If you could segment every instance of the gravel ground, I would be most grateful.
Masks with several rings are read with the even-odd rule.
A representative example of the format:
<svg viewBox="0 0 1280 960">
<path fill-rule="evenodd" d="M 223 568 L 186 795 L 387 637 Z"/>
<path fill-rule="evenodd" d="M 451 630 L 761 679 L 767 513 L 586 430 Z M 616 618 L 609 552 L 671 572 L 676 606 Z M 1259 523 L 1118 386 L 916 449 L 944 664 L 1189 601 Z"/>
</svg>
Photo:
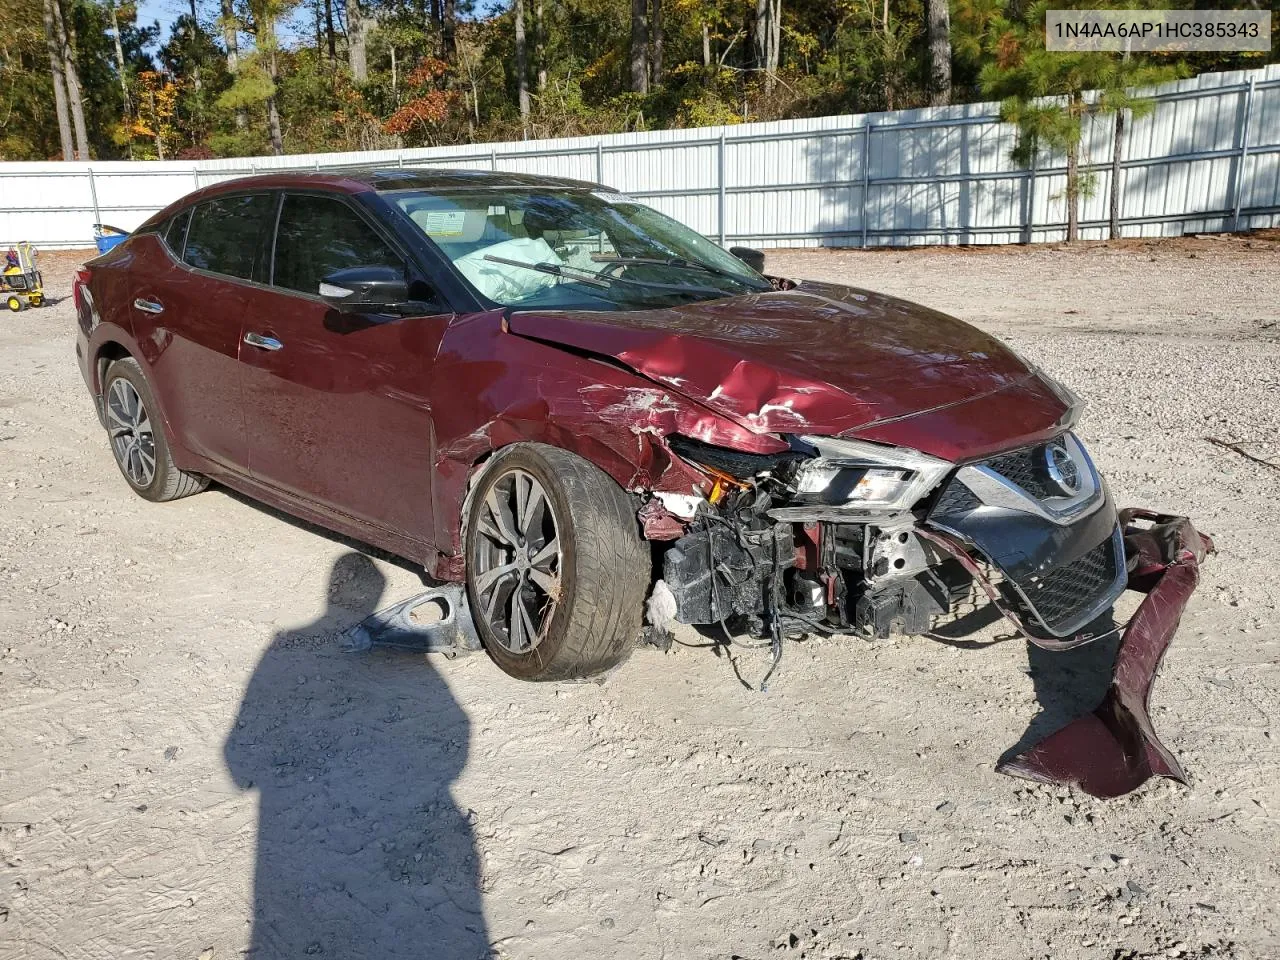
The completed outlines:
<svg viewBox="0 0 1280 960">
<path fill-rule="evenodd" d="M 0 958 L 477 957 L 487 948 L 509 958 L 1091 958 L 1280 956 L 1280 791 L 1277 472 L 1204 439 L 1230 440 L 1261 459 L 1280 459 L 1280 250 L 1264 239 L 1026 250 L 771 253 L 771 271 L 861 285 L 917 299 L 991 329 L 1091 401 L 1081 430 L 1121 501 L 1188 514 L 1219 543 L 1156 685 L 1153 720 L 1192 778 L 1189 790 L 1162 780 L 1114 802 L 1001 777 L 992 768 L 1005 749 L 1091 704 L 1107 672 L 1096 651 L 1040 656 L 991 627 L 966 650 L 923 639 L 792 643 L 768 695 L 743 689 L 766 665 L 754 651 L 720 659 L 707 649 L 641 650 L 603 684 L 525 685 L 506 678 L 486 659 L 338 651 L 334 632 L 382 604 L 417 591 L 414 571 L 218 489 L 162 507 L 133 498 L 116 471 L 74 364 L 71 302 L 0 319 Z M 53 295 L 66 296 L 73 257 L 46 257 Z"/>
</svg>

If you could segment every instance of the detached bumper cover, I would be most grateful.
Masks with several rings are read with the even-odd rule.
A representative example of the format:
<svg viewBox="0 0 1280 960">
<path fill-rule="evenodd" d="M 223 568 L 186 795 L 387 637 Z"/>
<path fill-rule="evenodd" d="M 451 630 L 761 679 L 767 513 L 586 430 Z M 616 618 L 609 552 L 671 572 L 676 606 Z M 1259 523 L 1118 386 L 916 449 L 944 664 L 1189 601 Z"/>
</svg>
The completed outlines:
<svg viewBox="0 0 1280 960">
<path fill-rule="evenodd" d="M 997 767 L 997 771 L 1042 782 L 1077 785 L 1091 795 L 1106 799 L 1130 792 L 1157 774 L 1186 784 L 1186 775 L 1177 760 L 1155 735 L 1148 711 L 1150 693 L 1159 664 L 1179 624 L 1180 617 L 1199 580 L 1199 564 L 1214 548 L 1211 538 L 1198 533 L 1188 519 L 1129 508 L 1120 514 L 1130 568 L 1128 586 L 1147 595 L 1124 631 L 1113 668 L 1111 685 L 1103 700 L 1093 712 L 1075 720 L 1025 752 Z M 1134 520 L 1147 520 L 1154 525 L 1139 529 Z"/>
<path fill-rule="evenodd" d="M 1155 734 L 1148 712 L 1149 696 L 1159 664 L 1179 624 L 1183 610 L 1199 582 L 1199 564 L 1215 549 L 1212 540 L 1196 530 L 1189 519 L 1130 507 L 1118 513 L 1128 574 L 1127 588 L 1147 595 L 1124 629 L 1112 672 L 1112 682 L 1102 702 L 1090 713 L 1075 720 L 1021 754 L 997 766 L 998 772 L 1048 783 L 1076 785 L 1091 795 L 1106 799 L 1128 793 L 1158 774 L 1186 784 L 1185 772 Z M 1045 638 L 1028 631 L 1018 613 L 1007 606 L 996 588 L 967 554 L 962 543 L 946 535 L 917 528 L 917 532 L 951 554 L 967 568 L 1003 615 L 1031 642 L 1049 650 L 1065 650 L 1098 639 L 1098 635 L 1082 634 L 1067 638 Z"/>
</svg>

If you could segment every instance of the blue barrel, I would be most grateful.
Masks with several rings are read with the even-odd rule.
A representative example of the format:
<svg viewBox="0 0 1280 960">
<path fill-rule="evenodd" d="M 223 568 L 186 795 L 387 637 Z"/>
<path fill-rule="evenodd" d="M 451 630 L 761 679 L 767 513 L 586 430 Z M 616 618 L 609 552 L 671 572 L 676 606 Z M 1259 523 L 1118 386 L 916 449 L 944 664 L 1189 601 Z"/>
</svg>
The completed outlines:
<svg viewBox="0 0 1280 960">
<path fill-rule="evenodd" d="M 94 224 L 95 241 L 99 255 L 104 254 L 123 241 L 128 238 L 128 233 L 118 228 L 100 224 Z"/>
</svg>

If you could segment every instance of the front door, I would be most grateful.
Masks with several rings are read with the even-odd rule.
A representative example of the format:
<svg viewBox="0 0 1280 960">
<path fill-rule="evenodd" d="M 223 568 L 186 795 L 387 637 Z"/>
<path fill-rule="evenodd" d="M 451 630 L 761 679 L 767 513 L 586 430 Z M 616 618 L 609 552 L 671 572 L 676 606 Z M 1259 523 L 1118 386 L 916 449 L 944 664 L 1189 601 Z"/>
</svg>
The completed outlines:
<svg viewBox="0 0 1280 960">
<path fill-rule="evenodd" d="M 431 542 L 432 421 L 427 389 L 433 360 L 451 314 L 414 317 L 340 315 L 317 294 L 322 279 L 337 269 L 358 266 L 406 267 L 405 259 L 362 212 L 339 196 L 301 193 L 284 195 L 275 239 L 271 285 L 253 288 L 247 296 L 241 362 L 251 472 L 257 479 L 338 515 L 370 523 L 419 542 Z"/>
</svg>

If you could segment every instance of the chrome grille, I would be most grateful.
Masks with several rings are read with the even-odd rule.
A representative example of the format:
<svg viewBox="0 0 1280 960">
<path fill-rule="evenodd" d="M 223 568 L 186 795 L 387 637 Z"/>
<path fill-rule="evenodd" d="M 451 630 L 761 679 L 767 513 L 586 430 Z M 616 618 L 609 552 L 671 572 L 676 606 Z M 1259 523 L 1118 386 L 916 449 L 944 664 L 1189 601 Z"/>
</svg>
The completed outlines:
<svg viewBox="0 0 1280 960">
<path fill-rule="evenodd" d="M 1111 590 L 1119 574 L 1115 540 L 1117 533 L 1074 561 L 1033 577 L 1013 581 L 1021 598 L 1040 622 L 1050 631 L 1059 632 L 1084 610 L 1093 607 Z"/>
</svg>

